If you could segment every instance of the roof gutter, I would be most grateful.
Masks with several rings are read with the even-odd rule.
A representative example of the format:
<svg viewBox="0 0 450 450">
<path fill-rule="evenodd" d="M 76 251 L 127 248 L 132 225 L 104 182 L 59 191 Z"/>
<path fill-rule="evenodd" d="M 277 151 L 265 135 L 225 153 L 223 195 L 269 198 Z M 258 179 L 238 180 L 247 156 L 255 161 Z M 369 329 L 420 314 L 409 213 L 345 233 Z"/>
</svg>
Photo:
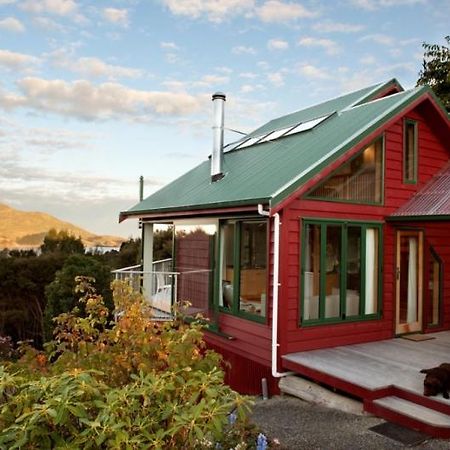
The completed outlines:
<svg viewBox="0 0 450 450">
<path fill-rule="evenodd" d="M 279 298 L 279 289 L 280 285 L 279 280 L 279 266 L 280 244 L 279 240 L 280 236 L 280 217 L 278 213 L 273 214 L 274 222 L 274 233 L 273 278 L 272 305 L 272 338 L 271 365 L 272 377 L 279 378 L 293 374 L 293 372 L 278 372 L 277 368 L 278 358 L 278 349 L 279 345 L 278 340 L 278 320 Z M 263 216 L 270 217 L 270 212 L 264 210 L 262 204 L 258 204 L 258 213 Z"/>
</svg>

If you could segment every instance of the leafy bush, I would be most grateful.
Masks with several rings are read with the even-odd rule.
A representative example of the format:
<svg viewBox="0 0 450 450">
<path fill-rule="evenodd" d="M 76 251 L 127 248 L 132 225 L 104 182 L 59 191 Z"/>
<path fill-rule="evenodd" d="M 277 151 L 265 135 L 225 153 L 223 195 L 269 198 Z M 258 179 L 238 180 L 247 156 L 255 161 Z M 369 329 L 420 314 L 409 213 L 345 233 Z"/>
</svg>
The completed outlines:
<svg viewBox="0 0 450 450">
<path fill-rule="evenodd" d="M 113 290 L 117 319 L 112 323 L 108 323 L 108 311 L 101 296 L 96 294 L 88 278 L 79 278 L 77 290 L 82 296 L 80 300 L 85 310 L 85 316 L 81 317 L 76 307 L 72 312 L 60 315 L 56 320 L 55 337 L 43 353 L 29 347 L 17 363 L 5 363 L 0 369 L 0 448 L 17 449 L 75 448 L 96 449 L 102 448 L 127 449 L 185 449 L 214 447 L 222 441 L 228 449 L 230 439 L 242 449 L 256 447 L 245 444 L 250 432 L 245 419 L 250 402 L 224 385 L 220 356 L 205 349 L 200 323 L 185 324 L 181 318 L 170 322 L 151 321 L 151 314 L 142 297 L 125 284 L 115 282 Z M 231 410 L 237 419 L 237 423 L 230 427 L 229 417 Z"/>
</svg>

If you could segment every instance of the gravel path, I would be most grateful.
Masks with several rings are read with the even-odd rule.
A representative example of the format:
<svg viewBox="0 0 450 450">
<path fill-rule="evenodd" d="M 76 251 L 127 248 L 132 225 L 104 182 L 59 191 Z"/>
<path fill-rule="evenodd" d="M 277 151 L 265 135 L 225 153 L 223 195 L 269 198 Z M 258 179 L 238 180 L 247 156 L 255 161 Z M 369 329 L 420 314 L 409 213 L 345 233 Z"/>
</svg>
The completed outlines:
<svg viewBox="0 0 450 450">
<path fill-rule="evenodd" d="M 450 450 L 450 440 L 443 440 L 431 439 L 413 447 L 408 447 L 396 441 L 373 432 L 368 429 L 385 421 L 381 419 L 369 416 L 358 416 L 308 403 L 291 396 L 275 397 L 265 401 L 257 400 L 254 407 L 253 420 L 271 439 L 277 439 L 280 443 L 280 450 L 312 449 L 325 450 L 391 450 L 411 448 L 423 450 Z"/>
</svg>

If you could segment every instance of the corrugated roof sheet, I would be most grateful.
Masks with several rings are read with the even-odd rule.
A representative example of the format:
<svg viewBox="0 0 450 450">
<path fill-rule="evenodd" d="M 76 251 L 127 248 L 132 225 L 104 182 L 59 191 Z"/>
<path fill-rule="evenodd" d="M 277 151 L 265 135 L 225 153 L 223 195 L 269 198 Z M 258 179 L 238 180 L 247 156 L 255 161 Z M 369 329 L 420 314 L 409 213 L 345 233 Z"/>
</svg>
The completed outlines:
<svg viewBox="0 0 450 450">
<path fill-rule="evenodd" d="M 443 216 L 450 215 L 450 163 L 438 174 L 434 177 L 418 192 L 404 205 L 391 215 L 397 217 L 426 216 Z"/>
<path fill-rule="evenodd" d="M 224 178 L 217 182 L 211 182 L 210 171 L 210 161 L 207 160 L 122 214 L 122 217 L 150 213 L 213 208 L 222 206 L 253 205 L 260 202 L 270 202 L 272 207 L 293 191 L 296 187 L 305 182 L 323 167 L 360 141 L 364 136 L 374 131 L 393 115 L 405 107 L 409 102 L 422 95 L 429 88 L 421 87 L 412 90 L 399 93 L 350 108 L 347 107 L 338 114 L 334 114 L 328 119 L 310 131 L 251 146 L 241 150 L 232 151 L 224 153 L 223 166 Z M 361 96 L 355 96 L 353 100 L 357 101 Z"/>
</svg>

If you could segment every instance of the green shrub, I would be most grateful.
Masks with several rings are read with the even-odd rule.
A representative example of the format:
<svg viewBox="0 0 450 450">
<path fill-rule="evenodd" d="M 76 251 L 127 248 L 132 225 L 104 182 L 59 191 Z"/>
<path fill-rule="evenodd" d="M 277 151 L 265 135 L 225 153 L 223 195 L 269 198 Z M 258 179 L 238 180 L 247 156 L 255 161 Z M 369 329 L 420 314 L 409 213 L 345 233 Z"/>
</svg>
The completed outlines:
<svg viewBox="0 0 450 450">
<path fill-rule="evenodd" d="M 133 292 L 127 284 L 115 283 L 113 289 L 117 315 L 117 321 L 108 324 L 108 311 L 101 296 L 95 293 L 88 278 L 78 278 L 78 288 L 86 315 L 79 317 L 77 308 L 56 318 L 55 337 L 43 353 L 29 347 L 17 363 L 7 363 L 0 367 L 0 449 L 11 449 L 101 449 L 198 449 L 212 447 L 218 442 L 240 444 L 240 449 L 253 448 L 245 443 L 249 433 L 246 420 L 250 402 L 224 385 L 220 358 L 216 353 L 206 350 L 202 337 L 201 325 L 197 323 L 187 324 L 181 319 L 162 323 L 151 320 L 151 314 L 141 296 Z M 228 416 L 233 410 L 238 418 L 237 423 L 230 427 Z"/>
</svg>

